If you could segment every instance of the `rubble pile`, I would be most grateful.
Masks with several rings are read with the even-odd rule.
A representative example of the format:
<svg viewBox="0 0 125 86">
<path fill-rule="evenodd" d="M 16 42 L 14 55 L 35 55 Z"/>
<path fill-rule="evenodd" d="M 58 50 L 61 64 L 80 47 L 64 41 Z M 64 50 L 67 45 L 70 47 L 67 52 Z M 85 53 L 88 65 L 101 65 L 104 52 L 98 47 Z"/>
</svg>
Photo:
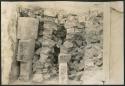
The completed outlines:
<svg viewBox="0 0 125 86">
<path fill-rule="evenodd" d="M 40 73 L 42 77 L 41 81 L 44 79 L 49 79 L 53 76 L 58 76 L 58 70 L 59 62 L 67 61 L 68 63 L 68 75 L 69 79 L 74 80 L 81 80 L 82 75 L 84 71 L 89 70 L 97 69 L 101 69 L 103 63 L 102 58 L 103 51 L 102 53 L 103 45 L 102 47 L 103 39 L 103 21 L 103 15 L 101 12 L 95 11 L 90 11 L 86 12 L 89 14 L 80 16 L 75 14 L 67 14 L 62 10 L 44 9 L 46 8 L 33 7 L 35 8 L 24 8 L 19 10 L 20 17 L 31 17 L 35 18 L 39 20 L 38 38 L 36 39 L 35 46 L 35 52 L 33 60 L 33 73 L 39 76 Z M 65 59 L 57 59 L 60 58 L 58 57 L 63 58 L 63 56 L 68 57 Z"/>
</svg>

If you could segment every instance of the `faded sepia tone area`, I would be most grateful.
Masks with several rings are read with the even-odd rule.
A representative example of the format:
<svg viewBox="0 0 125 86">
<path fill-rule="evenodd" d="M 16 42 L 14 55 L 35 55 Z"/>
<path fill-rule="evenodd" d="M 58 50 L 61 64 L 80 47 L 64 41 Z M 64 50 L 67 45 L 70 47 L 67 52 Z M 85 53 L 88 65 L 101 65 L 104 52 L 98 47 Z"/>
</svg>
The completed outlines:
<svg viewBox="0 0 125 86">
<path fill-rule="evenodd" d="M 45 2 L 2 2 L 1 18 L 2 18 L 1 26 L 2 40 L 2 53 L 1 51 L 2 56 L 1 60 L 2 68 L 2 84 L 26 84 L 33 85 L 54 84 L 69 84 L 67 85 L 76 84 L 82 85 L 87 84 L 123 84 L 123 37 L 123 10 L 122 2 L 97 2 L 99 3 L 93 2 L 79 2 L 57 1 L 49 2 L 43 1 Z M 117 20 L 117 22 L 113 22 Z"/>
</svg>

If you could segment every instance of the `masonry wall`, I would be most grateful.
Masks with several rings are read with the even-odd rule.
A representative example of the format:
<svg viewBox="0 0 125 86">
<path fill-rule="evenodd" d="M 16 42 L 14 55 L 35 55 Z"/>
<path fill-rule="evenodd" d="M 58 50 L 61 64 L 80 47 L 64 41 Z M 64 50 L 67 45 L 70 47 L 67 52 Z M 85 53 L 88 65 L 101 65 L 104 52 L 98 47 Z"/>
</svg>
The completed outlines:
<svg viewBox="0 0 125 86">
<path fill-rule="evenodd" d="M 12 67 L 12 64 L 14 65 L 14 70 L 18 70 L 18 68 L 15 64 L 17 63 L 12 63 L 12 59 L 13 61 L 15 57 L 16 42 L 17 44 L 16 35 L 16 19 L 17 13 L 14 5 L 13 5 L 6 3 L 2 3 L 1 9 L 2 7 L 1 14 L 2 12 L 1 18 L 2 18 L 1 22 L 2 28 L 1 27 L 1 32 L 2 44 L 1 42 L 2 52 L 1 50 L 2 57 L 1 61 L 2 67 L 2 84 L 8 84 L 9 82 L 9 74 L 11 73 L 10 71 Z M 122 84 L 123 82 L 123 51 L 120 50 L 123 50 L 123 21 L 123 13 L 118 11 L 111 8 L 111 49 L 110 66 L 110 79 L 109 83 L 112 84 Z M 16 77 L 15 78 L 15 80 L 18 75 L 16 75 L 18 71 L 16 71 L 15 75 L 11 75 Z M 6 6 L 9 7 L 9 11 L 6 7 Z M 10 33 L 12 34 L 7 34 Z M 115 17 L 115 21 L 114 19 Z"/>
</svg>

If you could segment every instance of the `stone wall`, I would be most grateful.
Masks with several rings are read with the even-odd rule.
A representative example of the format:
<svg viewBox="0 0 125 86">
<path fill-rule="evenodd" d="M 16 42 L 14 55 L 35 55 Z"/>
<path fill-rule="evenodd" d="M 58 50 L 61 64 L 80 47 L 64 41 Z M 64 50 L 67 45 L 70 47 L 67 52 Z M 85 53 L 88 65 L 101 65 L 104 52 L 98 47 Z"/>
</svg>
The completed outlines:
<svg viewBox="0 0 125 86">
<path fill-rule="evenodd" d="M 102 52 L 101 51 L 102 49 L 101 43 L 103 43 L 102 36 L 100 36 L 100 33 L 102 35 L 103 30 L 100 29 L 101 27 L 100 27 L 102 23 L 101 23 L 101 21 L 97 21 L 98 23 L 93 23 L 93 22 L 85 22 L 85 24 L 84 23 L 78 23 L 78 28 L 76 24 L 77 24 L 77 21 L 76 20 L 79 19 L 77 17 L 79 17 L 82 20 L 81 17 L 73 14 L 68 15 L 69 16 L 69 20 L 65 21 L 67 19 L 67 15 L 63 16 L 62 15 L 61 12 L 59 12 L 60 14 L 58 14 L 58 17 L 55 18 L 54 13 L 48 13 L 51 12 L 51 11 L 46 12 L 47 15 L 50 15 L 45 17 L 40 17 L 44 15 L 42 12 L 44 11 L 40 12 L 41 15 L 39 15 L 39 13 L 32 12 L 35 13 L 35 15 L 31 13 L 29 13 L 29 15 L 27 15 L 27 13 L 24 16 L 30 16 L 30 17 L 34 17 L 37 18 L 41 22 L 39 27 L 39 33 L 38 39 L 36 40 L 36 48 L 35 49 L 37 50 L 36 54 L 34 55 L 35 59 L 34 59 L 34 64 L 41 56 L 40 56 L 40 52 L 43 49 L 41 47 L 43 46 L 43 38 L 41 38 L 44 33 L 44 27 L 49 27 L 46 25 L 46 26 L 44 26 L 44 22 L 46 21 L 46 23 L 45 24 L 48 24 L 48 22 L 54 22 L 54 24 L 56 24 L 58 27 L 56 28 L 55 27 L 56 27 L 55 25 L 52 25 L 55 26 L 55 27 L 52 27 L 54 30 L 53 30 L 55 33 L 51 34 L 50 35 L 52 36 L 52 40 L 54 40 L 54 42 L 57 42 L 53 44 L 56 44 L 56 46 L 55 45 L 52 45 L 53 49 L 51 49 L 51 52 L 52 50 L 58 54 L 52 53 L 53 56 L 50 56 L 51 61 L 55 57 L 57 58 L 60 52 L 65 52 L 66 48 L 65 49 L 61 48 L 62 47 L 62 45 L 70 46 L 73 44 L 75 47 L 71 47 L 73 50 L 76 50 L 76 51 L 72 51 L 71 53 L 73 53 L 72 56 L 69 62 L 67 63 L 70 65 L 69 67 L 71 67 L 73 65 L 73 68 L 76 71 L 78 65 L 82 65 L 82 66 L 80 66 L 78 67 L 79 70 L 77 70 L 78 71 L 83 71 L 83 70 L 88 72 L 84 72 L 85 75 L 88 75 L 88 73 L 90 73 L 89 75 L 90 75 L 94 73 L 95 74 L 94 72 L 93 73 L 89 72 L 89 70 L 92 70 L 93 68 L 98 69 L 98 66 L 101 66 L 102 65 L 102 62 L 100 60 L 102 60 Z M 7 3 L 2 6 L 2 10 L 4 8 L 5 10 L 2 11 L 2 13 L 7 15 L 2 15 L 2 38 L 6 37 L 5 39 L 2 39 L 2 84 L 7 84 L 9 82 L 9 72 L 11 76 L 14 78 L 15 77 L 16 80 L 18 75 L 18 66 L 16 66 L 15 64 L 18 64 L 14 62 L 15 61 L 14 55 L 15 56 L 15 52 L 14 51 L 16 50 L 16 19 L 15 19 L 15 16 L 17 16 L 17 12 L 14 8 L 16 8 L 14 5 L 13 6 L 11 4 L 12 8 L 10 8 L 10 10 L 8 10 L 6 9 Z M 117 83 L 123 83 L 121 82 L 123 80 L 121 79 L 122 75 L 121 75 L 122 74 L 120 70 L 123 68 L 119 67 L 118 68 L 121 68 L 121 69 L 119 69 L 119 72 L 116 73 L 116 72 L 113 71 L 111 70 L 117 70 L 113 67 L 113 69 L 110 70 L 110 75 L 111 75 L 111 77 L 110 79 L 113 83 L 115 82 L 120 81 Z M 95 17 L 90 18 L 90 21 L 96 21 L 96 20 L 100 20 L 102 17 L 99 16 L 103 14 L 100 13 L 99 14 L 96 14 L 96 12 L 91 15 Z M 70 39 L 72 36 L 71 34 L 67 35 L 67 31 L 72 32 L 73 31 L 75 32 L 75 35 L 72 35 L 77 37 L 73 37 L 74 39 L 71 40 L 71 44 L 69 40 L 68 42 L 66 40 L 68 40 L 66 39 L 68 35 L 68 38 Z M 57 66 L 58 66 L 57 62 L 58 60 L 57 59 L 54 59 L 55 61 L 52 61 L 52 62 L 55 62 L 57 65 L 55 65 L 55 68 L 53 67 L 53 69 L 52 70 L 53 72 L 52 74 L 57 74 L 58 70 Z M 72 79 L 72 77 L 76 77 L 75 80 L 79 80 L 79 75 L 81 76 L 82 73 L 78 73 L 77 75 L 75 71 L 74 75 L 71 75 L 71 79 Z M 83 28 L 82 35 L 81 34 L 76 34 L 77 32 L 80 32 L 82 30 L 78 29 L 79 26 L 80 28 Z M 73 65 L 73 59 L 75 59 L 75 61 L 81 59 L 80 62 L 78 61 L 78 63 L 77 62 L 74 62 L 74 64 L 78 64 L 78 65 Z M 114 61 L 110 60 L 110 64 L 112 64 L 112 65 L 110 65 L 110 68 L 112 68 Z M 121 62 L 122 60 L 120 60 L 116 65 L 118 66 L 120 64 L 122 65 Z M 91 56 L 98 57 L 91 60 L 88 59 L 91 58 Z M 45 35 L 43 36 L 44 38 L 50 37 L 48 35 Z M 63 29 L 64 31 L 60 33 L 59 27 L 60 29 Z M 44 41 L 44 42 L 47 42 L 45 44 L 51 41 L 53 43 L 53 41 L 49 40 L 48 41 Z M 86 78 L 81 77 L 81 79 L 86 79 L 88 77 L 86 76 Z M 8 21 L 7 20 L 5 20 L 5 17 L 8 17 Z M 60 52 L 57 53 L 58 49 L 60 48 Z M 111 15 L 113 15 L 114 14 L 114 11 L 113 12 L 111 12 Z M 84 41 L 80 42 L 81 39 L 80 38 L 83 38 L 82 40 L 84 40 Z M 58 35 L 57 33 L 62 34 L 62 36 Z M 116 58 L 119 57 L 120 54 L 117 54 L 117 57 Z M 114 56 L 113 56 L 114 54 L 112 54 L 112 56 L 110 58 L 113 58 Z M 86 59 L 86 62 L 84 62 L 84 60 L 82 60 L 82 59 Z M 117 78 L 119 76 L 119 79 L 116 78 L 115 75 L 117 75 Z M 96 28 L 91 28 L 91 25 Z M 5 45 L 5 43 L 8 43 L 8 46 Z M 71 68 L 69 68 L 70 69 L 70 72 L 74 72 L 74 71 L 71 71 Z M 73 57 L 73 54 L 75 54 L 75 58 Z M 7 29 L 11 32 L 7 32 Z M 11 70 L 11 66 L 12 66 L 12 71 L 10 71 Z M 10 15 L 10 13 L 12 12 L 12 15 Z M 76 18 L 74 22 L 74 17 Z M 112 47 L 113 48 L 114 45 L 116 45 L 115 43 Z M 78 47 L 82 45 L 83 47 Z M 69 29 L 67 28 L 71 28 L 72 30 Z M 113 53 L 114 50 L 112 50 L 112 53 Z M 83 22 L 85 18 L 83 18 Z M 82 21 L 78 21 L 78 22 L 82 22 Z M 10 25 L 9 28 L 7 26 Z M 114 40 L 114 36 L 112 36 Z M 89 52 L 93 52 L 93 53 L 89 53 Z M 45 61 L 45 59 L 41 61 Z M 13 64 L 12 64 L 12 60 L 13 60 Z M 120 16 L 121 19 L 122 15 Z M 85 67 L 83 66 L 84 63 Z M 16 73 L 13 72 L 17 71 Z M 65 12 L 62 12 L 62 13 L 65 13 Z M 11 21 L 10 24 L 9 21 Z M 71 27 L 71 26 L 74 26 L 74 27 Z M 121 29 L 118 29 L 121 31 Z M 91 30 L 93 30 L 92 33 Z M 118 35 L 121 36 L 121 34 Z M 84 39 L 84 36 L 85 36 L 85 39 Z M 117 45 L 117 46 L 120 46 L 120 45 Z M 93 51 L 96 51 L 96 52 L 93 52 Z M 83 57 L 86 57 L 86 58 L 83 58 Z M 45 78 L 50 76 L 47 76 Z M 38 6 L 37 8 L 39 8 Z M 13 20 L 11 21 L 11 19 Z M 80 24 L 82 24 L 81 26 Z M 114 32 L 112 32 L 113 34 Z M 97 39 L 95 39 L 96 37 Z M 118 43 L 119 41 L 117 41 Z M 66 44 L 65 42 L 67 42 Z M 53 49 L 55 49 L 54 51 Z M 62 49 L 63 51 L 61 51 Z M 7 55 L 6 53 L 8 53 Z M 55 54 L 55 55 L 53 55 L 53 54 Z M 121 58 L 122 56 L 120 56 Z M 78 64 L 79 62 L 80 64 Z M 42 65 L 41 63 L 40 65 Z M 46 66 L 48 66 L 48 64 Z M 50 63 L 49 65 L 51 65 Z M 42 66 L 40 66 L 41 68 Z M 94 68 L 93 66 L 95 66 Z M 47 70 L 45 70 L 46 72 Z M 14 76 L 13 74 L 15 74 Z M 112 75 L 113 73 L 114 75 Z M 94 80 L 92 79 L 92 81 Z M 33 9 L 36 10 L 36 9 Z M 70 24 L 67 23 L 70 23 Z M 97 25 L 100 24 L 100 25 Z M 99 35 L 99 38 L 98 35 Z M 84 55 L 81 55 L 84 54 Z M 51 62 L 48 62 L 51 63 Z M 33 69 L 36 70 L 36 69 Z M 89 20 L 89 18 L 88 19 Z M 100 67 L 99 68 L 100 69 Z M 40 71 L 41 72 L 41 70 Z"/>
</svg>

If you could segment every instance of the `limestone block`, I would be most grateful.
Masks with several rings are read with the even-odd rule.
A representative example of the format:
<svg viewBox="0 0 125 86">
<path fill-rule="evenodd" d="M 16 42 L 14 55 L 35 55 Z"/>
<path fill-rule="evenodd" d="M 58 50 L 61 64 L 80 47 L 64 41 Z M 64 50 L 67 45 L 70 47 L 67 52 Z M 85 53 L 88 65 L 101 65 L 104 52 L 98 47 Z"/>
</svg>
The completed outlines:
<svg viewBox="0 0 125 86">
<path fill-rule="evenodd" d="M 72 39 L 74 37 L 74 33 L 70 34 L 72 33 L 67 33 L 66 38 L 67 39 Z"/>
<path fill-rule="evenodd" d="M 47 16 L 56 17 L 57 14 L 56 10 L 49 8 L 51 9 L 45 9 L 44 11 L 44 15 Z"/>
<path fill-rule="evenodd" d="M 45 16 L 43 19 L 44 19 L 44 22 L 55 22 L 55 19 L 52 17 Z"/>
<path fill-rule="evenodd" d="M 75 28 L 68 28 L 67 31 L 67 33 L 74 33 L 75 32 Z"/>
<path fill-rule="evenodd" d="M 48 57 L 49 56 L 42 53 L 40 53 L 40 57 L 39 61 L 42 63 L 46 62 L 46 61 Z"/>
<path fill-rule="evenodd" d="M 86 36 L 87 42 L 91 43 L 92 42 L 96 42 L 100 41 L 100 36 L 98 32 L 96 31 L 90 31 L 89 34 L 88 32 Z"/>
<path fill-rule="evenodd" d="M 48 69 L 46 68 L 45 67 L 42 71 L 43 75 L 44 74 L 48 73 Z"/>
<path fill-rule="evenodd" d="M 52 36 L 53 30 L 51 28 L 47 29 L 45 27 L 45 30 L 43 32 L 43 36 Z"/>
<path fill-rule="evenodd" d="M 45 46 L 49 47 L 53 47 L 55 44 L 55 42 L 53 40 L 49 39 L 43 39 L 42 46 L 47 47 Z"/>
<path fill-rule="evenodd" d="M 39 21 L 38 20 L 34 18 L 24 17 L 19 17 L 18 21 L 18 25 L 17 36 L 18 39 L 36 39 L 37 38 L 38 28 Z"/>
<path fill-rule="evenodd" d="M 78 16 L 78 20 L 81 24 L 81 22 L 85 22 L 86 21 L 86 17 L 85 19 L 86 16 L 84 16 L 80 15 L 82 16 Z"/>
<path fill-rule="evenodd" d="M 44 22 L 44 26 L 42 26 L 46 29 L 48 29 L 57 30 L 57 26 L 55 22 L 50 22 L 46 21 L 48 22 Z"/>
<path fill-rule="evenodd" d="M 66 20 L 65 16 L 64 11 L 60 11 L 58 14 L 58 20 L 60 24 L 64 24 Z"/>
<path fill-rule="evenodd" d="M 62 45 L 60 47 L 60 52 L 62 53 L 66 53 L 64 54 L 70 53 L 68 51 L 70 50 L 68 49 Z"/>
<path fill-rule="evenodd" d="M 33 58 L 34 51 L 35 47 L 35 40 L 20 40 L 19 43 L 18 48 L 17 61 L 24 61 L 25 62 Z"/>
<path fill-rule="evenodd" d="M 43 68 L 43 64 L 45 64 L 39 61 L 41 60 L 37 60 L 33 65 L 33 70 L 37 72 L 35 73 L 41 73 L 42 70 L 41 69 Z"/>
<path fill-rule="evenodd" d="M 67 28 L 77 27 L 77 22 L 73 21 L 75 22 L 71 21 L 66 21 L 64 25 L 66 29 Z"/>
<path fill-rule="evenodd" d="M 59 55 L 59 63 L 64 63 L 69 62 L 69 61 L 71 58 L 71 54 L 67 54 L 61 53 Z"/>
<path fill-rule="evenodd" d="M 84 63 L 85 67 L 86 71 L 88 69 L 90 69 L 94 67 L 94 63 L 93 60 L 89 59 L 87 60 L 85 60 L 85 65 Z"/>
<path fill-rule="evenodd" d="M 33 77 L 32 81 L 35 82 L 41 82 L 45 79 L 43 79 L 43 74 L 34 74 Z"/>
<path fill-rule="evenodd" d="M 19 79 L 22 80 L 26 81 L 30 79 L 32 75 L 32 60 L 27 61 L 29 62 L 21 62 L 20 65 L 20 74 Z"/>
<path fill-rule="evenodd" d="M 75 28 L 75 32 L 77 33 L 78 32 L 83 32 L 83 29 L 81 29 Z"/>
<path fill-rule="evenodd" d="M 67 28 L 77 27 L 78 21 L 76 17 L 77 16 L 74 16 L 70 15 L 72 16 L 69 15 L 67 19 L 67 20 L 64 25 L 66 29 Z"/>
<path fill-rule="evenodd" d="M 59 84 L 67 84 L 68 82 L 68 74 L 67 71 L 68 73 L 68 68 L 67 63 L 60 63 L 59 66 Z"/>
<path fill-rule="evenodd" d="M 38 48 L 35 52 L 36 55 L 40 55 L 40 53 L 42 49 L 42 47 L 40 48 Z"/>
<path fill-rule="evenodd" d="M 73 43 L 68 41 L 66 41 L 62 44 L 67 48 L 72 48 L 73 47 Z"/>
<path fill-rule="evenodd" d="M 52 39 L 52 35 L 48 34 L 46 35 L 45 36 L 44 34 L 43 39 Z"/>
<path fill-rule="evenodd" d="M 52 48 L 46 47 L 42 47 L 41 51 L 39 52 L 42 54 L 49 54 L 51 52 Z"/>
<path fill-rule="evenodd" d="M 51 77 L 50 74 L 44 74 L 44 76 L 43 76 L 45 80 L 50 78 Z"/>
</svg>

